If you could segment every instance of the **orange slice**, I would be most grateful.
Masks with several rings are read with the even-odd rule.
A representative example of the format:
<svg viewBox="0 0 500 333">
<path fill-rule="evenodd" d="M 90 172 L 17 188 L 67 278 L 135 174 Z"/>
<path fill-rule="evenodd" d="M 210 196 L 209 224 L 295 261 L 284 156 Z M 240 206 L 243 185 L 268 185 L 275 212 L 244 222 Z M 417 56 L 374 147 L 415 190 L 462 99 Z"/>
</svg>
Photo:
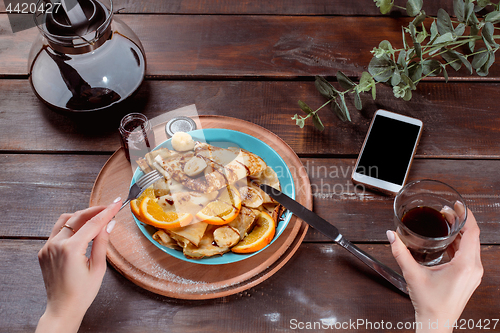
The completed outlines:
<svg viewBox="0 0 500 333">
<path fill-rule="evenodd" d="M 135 199 L 130 202 L 130 207 L 132 212 L 137 219 L 142 222 L 145 223 L 140 213 L 139 207 L 140 201 L 137 199 Z"/>
<path fill-rule="evenodd" d="M 222 192 L 216 200 L 209 203 L 200 211 L 195 215 L 199 220 L 206 223 L 214 225 L 222 225 L 232 222 L 238 215 L 241 208 L 241 199 L 238 191 L 233 187 L 229 187 Z"/>
<path fill-rule="evenodd" d="M 146 197 L 150 197 L 151 199 L 155 199 L 154 191 L 153 186 L 151 186 L 145 190 L 138 198 L 131 201 L 130 204 L 130 208 L 132 212 L 138 220 L 144 223 L 143 219 L 140 213 L 139 206 L 140 202 Z"/>
<path fill-rule="evenodd" d="M 149 197 L 153 199 L 155 199 L 155 196 L 153 186 L 150 186 L 137 198 L 138 202 L 141 202 L 144 197 Z"/>
<path fill-rule="evenodd" d="M 170 229 L 177 228 L 183 225 L 189 224 L 193 217 L 191 214 L 184 213 L 180 214 L 176 212 L 165 212 L 154 200 L 149 197 L 145 197 L 139 204 L 139 211 L 144 223 L 148 224 L 161 229 Z"/>
<path fill-rule="evenodd" d="M 231 248 L 231 251 L 235 253 L 250 253 L 258 251 L 262 249 L 269 244 L 272 240 L 275 234 L 276 224 L 274 220 L 268 213 L 264 212 L 260 212 L 257 218 L 256 224 L 252 231 L 242 240 L 238 244 Z"/>
</svg>

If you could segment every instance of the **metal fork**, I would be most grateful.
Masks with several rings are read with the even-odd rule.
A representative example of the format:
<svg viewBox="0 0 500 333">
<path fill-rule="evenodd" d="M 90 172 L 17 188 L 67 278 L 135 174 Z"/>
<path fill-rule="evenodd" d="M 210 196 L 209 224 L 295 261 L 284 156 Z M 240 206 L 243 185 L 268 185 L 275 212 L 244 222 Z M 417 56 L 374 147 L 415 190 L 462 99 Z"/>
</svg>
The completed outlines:
<svg viewBox="0 0 500 333">
<path fill-rule="evenodd" d="M 154 170 L 144 175 L 138 180 L 134 183 L 130 189 L 128 197 L 124 202 L 120 209 L 120 210 L 124 208 L 131 200 L 135 199 L 141 195 L 144 191 L 146 189 L 155 182 L 164 177 L 158 171 Z"/>
</svg>

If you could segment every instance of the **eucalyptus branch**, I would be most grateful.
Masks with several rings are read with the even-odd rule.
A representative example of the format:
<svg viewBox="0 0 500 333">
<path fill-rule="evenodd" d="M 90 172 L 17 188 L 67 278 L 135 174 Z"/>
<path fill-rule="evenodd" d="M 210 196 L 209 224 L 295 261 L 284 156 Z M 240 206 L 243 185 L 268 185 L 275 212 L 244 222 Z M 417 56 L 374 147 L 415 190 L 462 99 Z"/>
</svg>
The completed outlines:
<svg viewBox="0 0 500 333">
<path fill-rule="evenodd" d="M 317 89 L 328 101 L 314 111 L 306 103 L 299 101 L 300 108 L 305 112 L 306 116 L 295 115 L 293 118 L 299 127 L 303 128 L 307 119 L 311 117 L 316 129 L 323 130 L 324 126 L 319 117 L 318 112 L 329 104 L 333 112 L 343 121 L 352 121 L 346 101 L 346 94 L 353 94 L 354 106 L 359 110 L 363 109 L 360 94 L 371 92 L 372 98 L 376 100 L 376 83 L 386 83 L 393 87 L 393 96 L 409 101 L 418 83 L 429 76 L 443 75 L 447 82 L 449 67 L 457 71 L 464 65 L 472 76 L 475 71 L 478 76 L 487 76 L 491 66 L 495 61 L 495 53 L 500 47 L 497 43 L 500 35 L 493 35 L 500 27 L 494 26 L 500 22 L 500 5 L 487 0 L 453 0 L 454 20 L 445 10 L 440 9 L 436 17 L 429 16 L 422 9 L 424 0 L 406 0 L 406 7 L 397 6 L 393 0 L 373 0 L 383 15 L 395 8 L 406 10 L 407 15 L 415 18 L 406 27 L 402 27 L 402 48 L 394 49 L 389 41 L 385 40 L 372 50 L 373 57 L 368 66 L 368 71 L 362 73 L 359 83 L 355 83 L 339 70 L 335 78 L 343 90 L 338 90 L 323 77 L 316 76 L 315 85 Z M 487 7 L 494 9 L 479 18 L 476 13 Z M 477 41 L 482 41 L 485 46 L 475 51 Z M 469 52 L 464 54 L 459 51 L 464 46 L 468 46 Z M 468 26 L 468 34 L 464 35 Z"/>
</svg>

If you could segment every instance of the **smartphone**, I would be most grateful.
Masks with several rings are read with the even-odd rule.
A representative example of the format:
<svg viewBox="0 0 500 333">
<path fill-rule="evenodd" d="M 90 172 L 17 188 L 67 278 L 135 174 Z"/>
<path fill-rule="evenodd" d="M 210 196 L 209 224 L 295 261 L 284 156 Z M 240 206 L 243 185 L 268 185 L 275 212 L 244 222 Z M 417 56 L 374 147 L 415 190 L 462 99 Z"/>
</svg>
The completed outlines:
<svg viewBox="0 0 500 333">
<path fill-rule="evenodd" d="M 352 174 L 352 181 L 356 184 L 360 184 L 365 186 L 370 189 L 382 192 L 391 195 L 395 195 L 405 185 L 407 178 L 421 135 L 423 127 L 422 121 L 414 118 L 405 116 L 384 110 L 377 110 L 373 118 Z"/>
</svg>

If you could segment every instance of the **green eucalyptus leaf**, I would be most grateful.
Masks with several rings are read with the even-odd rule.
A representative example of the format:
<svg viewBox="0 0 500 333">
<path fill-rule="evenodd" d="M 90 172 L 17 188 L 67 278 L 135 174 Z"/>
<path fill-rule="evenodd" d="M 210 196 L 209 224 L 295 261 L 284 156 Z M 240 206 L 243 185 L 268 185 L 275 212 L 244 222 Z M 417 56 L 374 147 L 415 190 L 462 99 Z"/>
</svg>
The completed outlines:
<svg viewBox="0 0 500 333">
<path fill-rule="evenodd" d="M 422 59 L 422 51 L 421 44 L 416 41 L 415 39 L 414 43 L 414 47 L 415 53 L 418 58 Z"/>
<path fill-rule="evenodd" d="M 446 84 L 448 81 L 448 75 L 445 65 L 441 64 L 442 65 L 443 75 L 445 79 Z"/>
<path fill-rule="evenodd" d="M 371 93 L 372 95 L 372 99 L 375 100 L 376 98 L 376 87 L 375 83 L 372 87 Z"/>
<path fill-rule="evenodd" d="M 290 119 L 292 119 L 296 121 L 296 125 L 300 127 L 301 128 L 303 128 L 305 124 L 305 119 L 301 117 L 299 117 L 296 113 L 295 116 Z"/>
<path fill-rule="evenodd" d="M 434 59 L 427 59 L 422 62 L 422 71 L 424 75 L 431 76 L 435 76 L 439 74 L 440 74 L 441 68 L 441 63 L 438 61 Z"/>
<path fill-rule="evenodd" d="M 411 90 L 416 90 L 416 86 L 414 82 L 410 79 L 410 77 L 405 74 L 401 74 L 401 78 L 403 83 L 409 86 Z"/>
<path fill-rule="evenodd" d="M 454 0 L 453 2 L 453 6 L 455 15 L 460 22 L 466 22 L 465 19 L 465 4 L 463 0 Z"/>
<path fill-rule="evenodd" d="M 487 76 L 489 72 L 489 68 L 491 67 L 495 60 L 495 56 L 494 52 L 488 52 L 488 59 L 486 63 L 480 68 L 476 70 L 476 73 L 480 76 Z"/>
<path fill-rule="evenodd" d="M 324 130 L 324 126 L 321 121 L 318 115 L 316 114 L 314 114 L 312 118 L 313 123 L 317 130 L 322 131 Z"/>
<path fill-rule="evenodd" d="M 468 2 L 465 4 L 464 11 L 464 18 L 463 22 L 467 25 L 469 24 L 472 13 L 474 13 L 474 4 L 470 2 Z"/>
<path fill-rule="evenodd" d="M 372 86 L 375 86 L 375 82 L 372 76 L 367 72 L 363 72 L 358 85 L 357 88 L 358 91 L 362 92 L 366 92 L 370 90 Z"/>
<path fill-rule="evenodd" d="M 402 83 L 398 85 L 393 87 L 393 91 L 394 97 L 399 98 L 403 98 L 405 95 L 407 90 L 409 90 L 407 86 L 406 86 Z"/>
<path fill-rule="evenodd" d="M 419 44 L 420 44 L 425 41 L 425 40 L 428 36 L 427 32 L 425 31 L 421 31 L 423 32 L 417 32 L 417 37 L 416 39 Z"/>
<path fill-rule="evenodd" d="M 405 91 L 405 95 L 403 96 L 403 100 L 407 101 L 411 100 L 412 96 L 412 94 L 411 89 L 410 91 L 409 89 Z"/>
<path fill-rule="evenodd" d="M 355 89 L 354 102 L 355 106 L 357 110 L 361 110 L 362 108 L 362 103 L 360 95 L 357 89 Z"/>
<path fill-rule="evenodd" d="M 388 40 L 384 40 L 379 43 L 379 48 L 380 48 L 387 51 L 392 54 L 393 52 L 394 54 L 394 50 L 391 44 Z"/>
<path fill-rule="evenodd" d="M 306 114 L 311 115 L 309 114 L 314 114 L 314 111 L 305 103 L 299 100 L 298 103 L 300 107 Z"/>
<path fill-rule="evenodd" d="M 473 8 L 472 9 L 470 13 L 468 21 L 468 25 L 478 25 L 479 23 L 479 21 L 476 15 L 473 7 L 474 7 L 472 3 L 470 3 L 469 6 Z"/>
<path fill-rule="evenodd" d="M 373 57 L 369 64 L 368 69 L 369 72 L 376 81 L 381 82 L 386 82 L 390 79 L 394 72 L 396 66 L 394 62 L 386 55 L 379 58 Z"/>
<path fill-rule="evenodd" d="M 490 4 L 492 3 L 488 0 L 477 0 L 477 3 L 480 8 L 481 6 L 481 9 L 489 5 Z"/>
<path fill-rule="evenodd" d="M 316 76 L 315 79 L 315 85 L 317 89 L 320 93 L 323 96 L 327 99 L 337 98 L 338 92 L 327 80 L 320 76 Z"/>
<path fill-rule="evenodd" d="M 462 66 L 462 64 L 464 64 L 472 75 L 473 71 L 472 66 L 471 64 L 463 54 L 454 50 L 446 49 L 442 49 L 443 53 L 442 52 L 441 56 L 454 70 L 459 71 Z"/>
<path fill-rule="evenodd" d="M 402 27 L 402 37 L 403 47 L 404 49 L 408 48 L 408 45 L 406 39 L 405 29 L 406 28 Z"/>
<path fill-rule="evenodd" d="M 333 111 L 341 121 L 345 122 L 347 121 L 347 117 L 346 115 L 341 108 L 337 101 L 335 99 L 335 103 L 332 103 L 332 109 Z"/>
<path fill-rule="evenodd" d="M 400 70 L 395 70 L 393 75 L 391 79 L 391 85 L 394 86 L 398 85 L 401 81 L 401 75 L 399 71 Z"/>
<path fill-rule="evenodd" d="M 447 63 L 449 65 L 456 71 L 460 70 L 462 63 L 461 59 L 459 57 L 457 52 L 447 49 L 449 50 L 447 50 L 441 54 L 442 57 Z"/>
<path fill-rule="evenodd" d="M 473 72 L 473 69 L 471 64 L 466 57 L 461 54 L 462 53 L 456 52 L 461 61 L 466 67 L 469 71 L 472 76 Z"/>
<path fill-rule="evenodd" d="M 415 17 L 415 18 L 412 22 L 415 27 L 417 27 L 425 21 L 426 15 L 424 11 L 421 11 L 419 15 Z"/>
<path fill-rule="evenodd" d="M 465 31 L 466 25 L 462 23 L 458 24 L 454 31 L 454 32 L 456 36 L 461 36 L 463 35 Z"/>
<path fill-rule="evenodd" d="M 350 122 L 351 120 L 349 111 L 347 107 L 344 95 L 340 94 L 342 95 L 339 95 L 341 101 L 340 106 L 340 107 L 342 111 L 345 115 L 347 120 L 348 121 Z"/>
<path fill-rule="evenodd" d="M 482 30 L 481 34 L 485 41 L 485 43 L 487 46 L 489 45 L 497 49 L 498 45 L 495 41 L 493 36 L 494 32 L 494 27 L 492 23 L 491 22 L 487 22 L 482 29 Z"/>
<path fill-rule="evenodd" d="M 476 71 L 478 70 L 488 61 L 489 55 L 486 49 L 484 48 L 480 48 L 482 49 L 479 49 L 477 54 L 475 54 L 472 62 L 472 66 Z"/>
<path fill-rule="evenodd" d="M 431 42 L 432 42 L 437 38 L 438 34 L 438 32 L 436 20 L 434 20 L 431 25 L 430 31 L 431 33 Z"/>
<path fill-rule="evenodd" d="M 494 24 L 495 24 L 500 22 L 500 11 L 493 11 L 489 13 L 484 17 L 484 21 L 486 22 L 490 22 Z"/>
<path fill-rule="evenodd" d="M 357 85 L 351 80 L 343 73 L 341 71 L 337 71 L 337 72 L 336 76 L 337 80 L 342 87 L 347 90 L 352 88 Z"/>
<path fill-rule="evenodd" d="M 376 2 L 376 6 L 380 8 L 381 15 L 382 14 L 386 15 L 385 14 L 389 13 L 392 8 L 393 4 L 393 1 L 391 0 L 375 0 Z"/>
<path fill-rule="evenodd" d="M 408 27 L 410 34 L 411 37 L 413 41 L 416 39 L 416 29 L 412 22 L 410 22 L 408 26 Z"/>
<path fill-rule="evenodd" d="M 397 64 L 401 67 L 399 68 L 405 69 L 407 68 L 406 59 L 406 52 L 405 50 L 401 50 L 399 53 L 397 61 Z"/>
<path fill-rule="evenodd" d="M 443 9 L 441 7 L 438 11 L 437 20 L 437 26 L 439 34 L 443 35 L 447 33 L 451 33 L 455 31 L 454 30 L 449 14 Z"/>
<path fill-rule="evenodd" d="M 419 14 L 422 8 L 423 4 L 423 0 L 408 0 L 406 4 L 406 11 L 409 16 L 413 17 Z"/>
<path fill-rule="evenodd" d="M 411 81 L 416 82 L 420 80 L 422 76 L 422 67 L 421 63 L 415 63 L 413 62 L 409 68 L 409 79 L 410 77 Z"/>
<path fill-rule="evenodd" d="M 449 65 L 457 71 L 460 69 L 462 64 L 465 65 L 468 70 L 469 70 L 470 74 L 473 74 L 473 69 L 471 64 L 464 55 L 461 54 L 461 53 L 454 50 L 448 49 L 447 50 L 443 49 L 444 53 L 440 54 L 446 62 L 447 61 Z"/>
<path fill-rule="evenodd" d="M 456 39 L 451 32 L 448 32 L 444 34 L 439 36 L 435 39 L 434 44 L 436 44 L 447 43 L 455 40 Z"/>
<path fill-rule="evenodd" d="M 474 25 L 470 27 L 470 36 L 477 36 L 479 33 L 479 28 L 475 25 Z M 474 52 L 476 40 L 474 39 L 472 39 L 469 43 L 469 49 L 472 54 Z"/>
<path fill-rule="evenodd" d="M 473 53 L 475 48 L 475 40 L 473 40 L 468 43 L 468 44 L 470 52 Z"/>
</svg>

